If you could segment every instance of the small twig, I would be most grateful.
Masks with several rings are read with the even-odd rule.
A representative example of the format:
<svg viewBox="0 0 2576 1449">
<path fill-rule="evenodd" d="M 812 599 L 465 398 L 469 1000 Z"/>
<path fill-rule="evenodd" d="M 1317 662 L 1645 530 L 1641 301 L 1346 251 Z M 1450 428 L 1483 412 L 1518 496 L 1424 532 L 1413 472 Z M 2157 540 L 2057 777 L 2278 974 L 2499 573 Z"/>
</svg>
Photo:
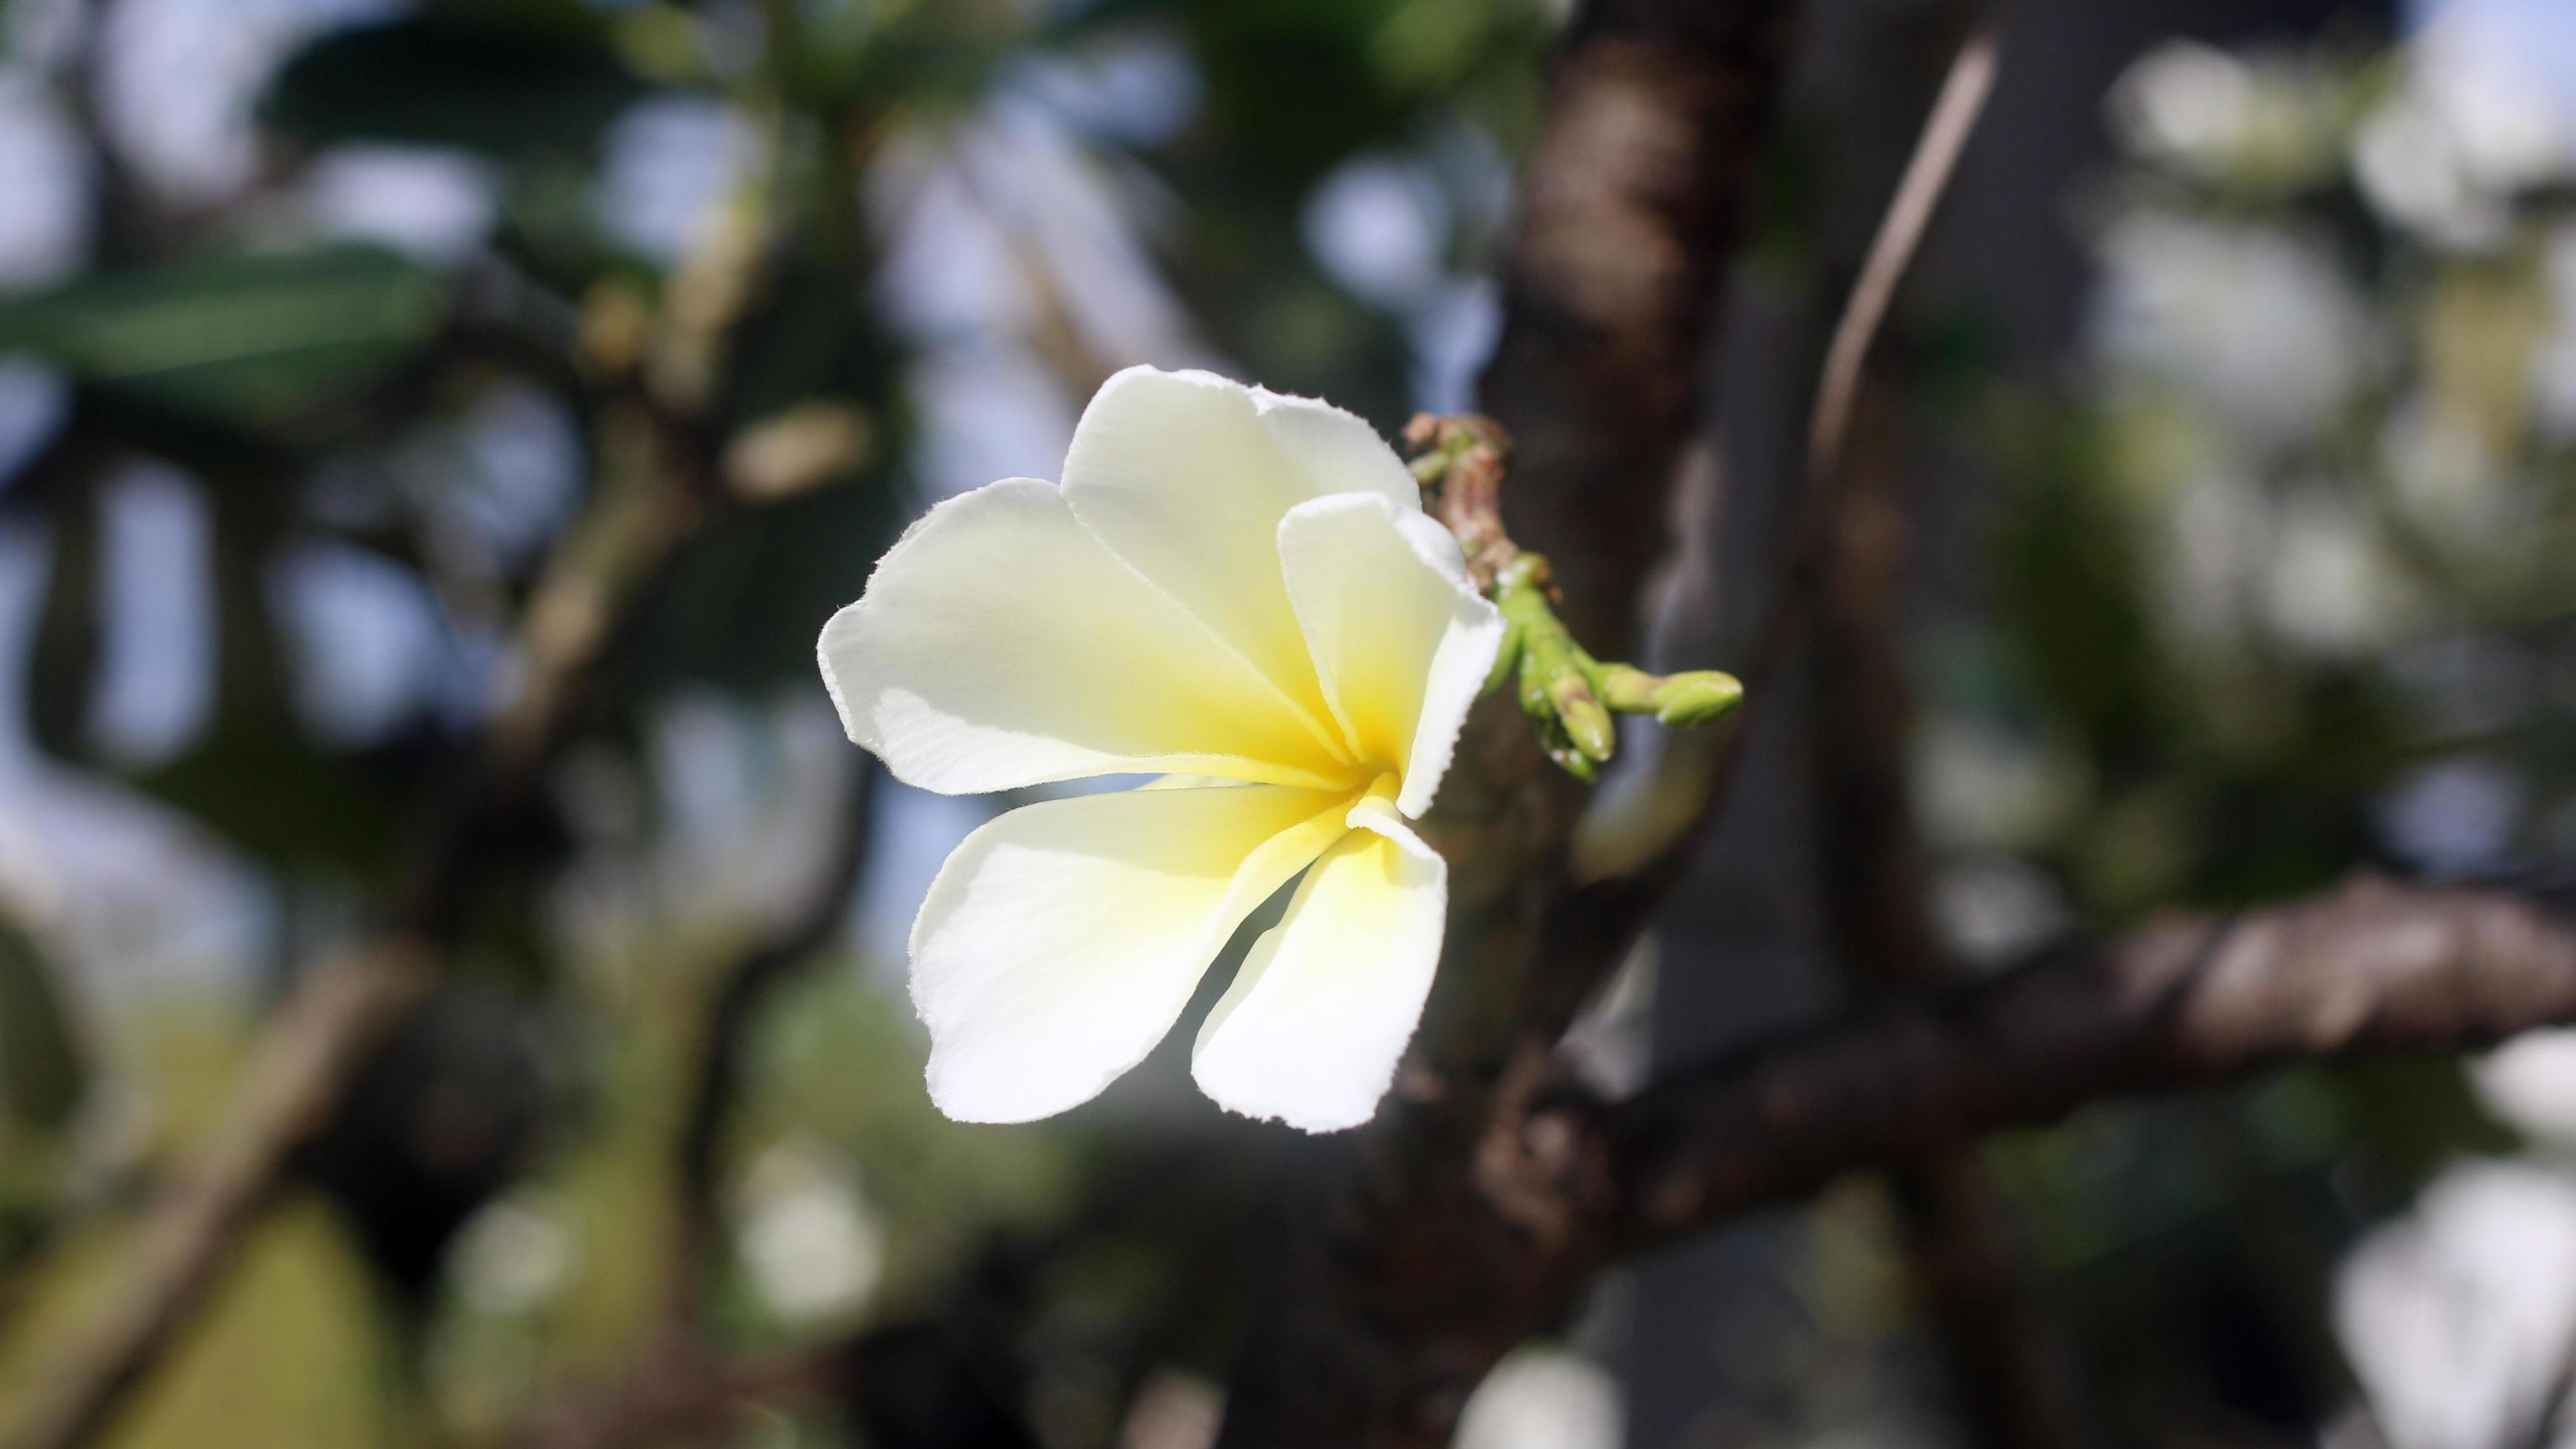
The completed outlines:
<svg viewBox="0 0 2576 1449">
<path fill-rule="evenodd" d="M 1516 545 L 1500 520 L 1500 493 L 1510 449 L 1509 436 L 1499 424 L 1475 414 L 1443 417 L 1425 413 L 1412 418 L 1402 437 L 1415 454 L 1410 470 L 1428 493 L 1427 506 L 1459 543 L 1469 577 L 1497 606 L 1506 628 L 1483 691 L 1514 683 L 1520 708 L 1549 758 L 1577 780 L 1591 781 L 1616 748 L 1614 713 L 1651 715 L 1668 726 L 1713 724 L 1740 704 L 1744 690 L 1733 677 L 1716 671 L 1690 671 L 1662 677 L 1623 662 L 1603 662 L 1586 650 L 1556 613 L 1560 597 L 1547 558 Z"/>
<path fill-rule="evenodd" d="M 1508 434 L 1492 420 L 1478 415 L 1440 416 L 1421 412 L 1408 422 L 1401 439 L 1415 455 L 1412 466 L 1415 478 L 1429 491 L 1432 511 L 1460 543 L 1470 577 L 1489 595 L 1496 588 L 1497 574 L 1521 552 L 1505 532 L 1500 513 L 1500 487 L 1510 459 L 1511 445 Z"/>
<path fill-rule="evenodd" d="M 1872 390 L 1853 426 L 1862 430 L 1836 480 L 1836 502 L 1817 577 L 1803 728 L 1813 783 L 1814 865 L 1828 944 L 1843 979 L 1861 998 L 1936 985 L 1962 974 L 1928 915 L 1929 866 L 1912 817 L 1907 745 L 1912 696 L 1902 648 L 1909 512 L 1886 399 Z M 1948 1147 L 1889 1165 L 1887 1180 L 1913 1289 L 1944 1360 L 1951 1399 L 1970 1442 L 1986 1449 L 2065 1449 L 2088 1439 L 2073 1372 L 2036 1296 L 2028 1290 L 2003 1211 L 1974 1152 Z"/>
<path fill-rule="evenodd" d="M 1838 480 L 1865 362 L 1991 92 L 2000 59 L 2000 15 L 1991 15 L 1960 45 L 1831 335 L 1811 411 L 1799 490 L 1783 568 L 1746 664 L 1735 673 L 1748 695 L 1777 680 L 1815 604 L 1816 578 L 1841 498 Z M 1750 722 L 1740 710 L 1708 734 L 1673 739 L 1655 766 L 1653 821 L 1633 841 L 1578 852 L 1588 858 L 1583 873 L 1606 910 L 1637 919 L 1665 894 L 1721 800 Z"/>
<path fill-rule="evenodd" d="M 1989 97 L 1996 77 L 2000 50 L 2000 18 L 1989 15 L 1959 48 L 1866 258 L 1829 345 L 1809 434 L 1805 473 L 1812 482 L 1831 474 L 1848 434 L 1856 395 L 1866 356 Z"/>
<path fill-rule="evenodd" d="M 1776 675 L 1812 602 L 1813 582 L 1830 531 L 1839 470 L 1867 357 L 1991 93 L 1999 65 L 2001 17 L 1989 14 L 1959 47 L 1830 339 L 1810 420 L 1799 519 L 1793 533 L 1791 561 L 1745 677 L 1751 685 Z"/>
</svg>

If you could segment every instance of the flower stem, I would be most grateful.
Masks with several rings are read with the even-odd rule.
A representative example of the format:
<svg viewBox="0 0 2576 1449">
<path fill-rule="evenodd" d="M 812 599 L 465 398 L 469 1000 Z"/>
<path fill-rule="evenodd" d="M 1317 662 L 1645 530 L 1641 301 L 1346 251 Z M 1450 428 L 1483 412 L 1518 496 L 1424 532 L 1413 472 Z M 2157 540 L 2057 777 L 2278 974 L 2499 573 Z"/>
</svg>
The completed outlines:
<svg viewBox="0 0 2576 1449">
<path fill-rule="evenodd" d="M 1421 415 L 1409 424 L 1403 437 L 1415 452 L 1411 470 L 1428 494 L 1427 504 L 1458 540 L 1470 575 L 1506 620 L 1506 633 L 1484 688 L 1489 693 L 1512 681 L 1520 708 L 1531 721 L 1539 744 L 1554 762 L 1580 780 L 1591 781 L 1616 748 L 1615 714 L 1649 714 L 1668 726 L 1704 725 L 1722 718 L 1741 702 L 1744 687 L 1733 676 L 1713 670 L 1657 675 L 1623 662 L 1600 662 L 1583 649 L 1554 611 L 1555 591 L 1546 558 L 1515 545 L 1501 525 L 1498 494 L 1511 444 L 1500 426 L 1483 417 Z"/>
</svg>

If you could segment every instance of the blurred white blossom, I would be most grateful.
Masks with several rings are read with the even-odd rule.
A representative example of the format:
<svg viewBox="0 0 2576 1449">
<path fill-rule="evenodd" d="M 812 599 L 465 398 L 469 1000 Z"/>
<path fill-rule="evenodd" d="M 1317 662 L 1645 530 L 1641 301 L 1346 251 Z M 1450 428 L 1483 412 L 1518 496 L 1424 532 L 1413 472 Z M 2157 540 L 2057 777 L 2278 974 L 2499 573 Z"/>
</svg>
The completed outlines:
<svg viewBox="0 0 2576 1449">
<path fill-rule="evenodd" d="M 517 1315 L 544 1306 L 562 1291 L 578 1261 L 578 1241 L 555 1206 L 536 1194 L 511 1194 L 486 1205 L 465 1222 L 449 1249 L 446 1273 L 459 1297 L 476 1311 L 495 1316 Z"/>
<path fill-rule="evenodd" d="M 2083 761 L 2071 750 L 2054 741 L 2005 729 L 1965 715 L 1945 714 L 1917 732 L 1912 771 L 1914 805 L 1929 838 L 1944 847 L 2006 849 L 2029 846 L 2047 838 L 2082 808 L 2091 790 Z"/>
<path fill-rule="evenodd" d="M 1491 1371 L 1463 1408 L 1454 1442 L 1458 1449 L 1617 1449 L 1624 1432 L 1624 1411 L 1618 1384 L 1604 1368 L 1585 1357 L 1556 1349 L 1530 1348 L 1509 1355 Z"/>
<path fill-rule="evenodd" d="M 755 1291 L 781 1320 L 796 1325 L 845 1317 L 864 1305 L 883 1275 L 887 1233 L 881 1213 L 860 1193 L 855 1165 L 815 1143 L 790 1142 L 773 1146 L 757 1159 L 745 1183 L 738 1251 Z"/>
<path fill-rule="evenodd" d="M 2463 426 L 2422 397 L 2408 397 L 2391 408 L 2380 431 L 2378 454 L 2389 486 L 2388 499 L 2401 516 L 2430 539 L 2449 545 L 2487 551 L 2512 548 L 2527 501 L 2511 484 L 2514 480 L 2474 429 Z"/>
<path fill-rule="evenodd" d="M 2195 41 L 2174 41 L 2150 51 L 2126 71 L 2111 93 L 2111 117 L 2122 146 L 2131 154 L 2197 181 L 2273 187 L 2305 183 L 2325 174 L 2335 161 L 2336 131 L 2331 91 L 2314 69 L 2285 58 L 2245 56 Z"/>
<path fill-rule="evenodd" d="M 2463 4 L 2427 27 L 2405 48 L 2403 82 L 2356 128 L 2352 163 L 2363 192 L 2384 217 L 2441 246 L 2488 249 L 2506 239 L 2515 193 L 2569 176 L 2576 149 L 2571 147 L 2567 117 L 2545 78 L 2520 51 L 2524 42 L 2502 6 Z"/>
<path fill-rule="evenodd" d="M 2158 555 L 2156 600 L 2161 618 L 2181 639 L 2212 646 L 2233 643 L 2254 611 L 2254 600 L 2270 555 L 2271 513 L 2260 486 L 2231 469 L 2205 472 L 2189 482 L 2165 520 L 2165 542 Z"/>
<path fill-rule="evenodd" d="M 2336 1330 L 2391 1449 L 2482 1449 L 2519 1440 L 2550 1406 L 2544 1402 L 2576 1342 L 2576 1179 L 2531 1163 L 2481 1161 L 2453 1166 L 2425 1190 L 2413 1211 L 2369 1235 L 2338 1269 L 2334 1303 Z"/>
<path fill-rule="evenodd" d="M 2411 588 L 2382 545 L 2370 520 L 2343 493 L 2325 486 L 2299 489 L 2279 501 L 2273 524 L 2273 546 L 2264 579 L 2263 617 L 2272 634 L 2284 645 L 2318 657 L 2346 659 L 2388 643 L 2410 613 Z"/>
<path fill-rule="evenodd" d="M 1961 960 L 1978 965 L 2001 965 L 2013 962 L 2045 944 L 2072 924 L 2073 913 L 2059 884 L 2038 868 L 2009 854 L 1978 854 L 1943 867 L 1932 881 L 1931 918 L 1949 950 Z"/>
<path fill-rule="evenodd" d="M 2471 1064 L 2471 1077 L 2483 1106 L 2524 1134 L 2560 1143 L 2576 1143 L 2576 1027 L 2524 1032 Z"/>
<path fill-rule="evenodd" d="M 2374 349 L 2367 315 L 2346 279 L 2321 244 L 2273 228 L 2135 209 L 2114 220 L 2098 246 L 2103 273 L 2092 319 L 2097 352 L 2119 374 L 2153 382 L 2232 423 L 2253 441 L 2278 444 L 2305 435 L 2351 393 Z"/>
</svg>

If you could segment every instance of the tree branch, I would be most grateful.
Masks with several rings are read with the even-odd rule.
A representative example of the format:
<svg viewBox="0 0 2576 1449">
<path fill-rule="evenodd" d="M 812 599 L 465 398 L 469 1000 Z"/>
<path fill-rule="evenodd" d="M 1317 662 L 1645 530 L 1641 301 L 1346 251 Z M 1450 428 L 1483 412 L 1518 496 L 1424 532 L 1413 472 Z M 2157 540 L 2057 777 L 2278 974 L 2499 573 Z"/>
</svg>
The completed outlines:
<svg viewBox="0 0 2576 1449">
<path fill-rule="evenodd" d="M 1907 752 L 1913 701 L 1902 650 L 1910 541 L 1919 531 L 1919 501 L 1908 497 L 1898 415 L 1884 388 L 1867 386 L 1866 355 L 1996 76 L 1997 20 L 1970 14 L 1974 23 L 1958 49 L 1832 338 L 1814 405 L 1803 493 L 1825 525 L 1804 544 L 1816 551 L 1813 587 L 1797 592 L 1815 615 L 1803 726 L 1815 788 L 1815 869 L 1827 934 L 1843 978 L 1865 996 L 1929 988 L 1960 974 L 1927 913 L 1929 869 L 1912 818 Z M 2024 1282 L 2004 1216 L 1973 1153 L 1951 1147 L 1892 1162 L 1886 1175 L 1915 1294 L 1943 1359 L 1954 1405 L 1972 1441 L 1989 1449 L 2064 1449 L 2085 1439 L 2071 1369 Z"/>
<path fill-rule="evenodd" d="M 713 481 L 699 424 L 634 398 L 602 414 L 606 477 L 538 580 L 520 627 L 523 672 L 511 699 L 478 740 L 457 787 L 421 829 L 418 855 L 386 933 L 355 950 L 351 964 L 306 972 L 257 1037 L 245 1080 L 205 1146 L 185 1171 L 186 1187 L 151 1204 L 141 1229 L 143 1248 L 93 1327 L 68 1346 L 4 1441 L 21 1449 L 71 1449 L 98 1439 L 129 1389 L 143 1380 L 220 1276 L 221 1268 L 278 1185 L 294 1151 L 321 1129 L 365 1058 L 437 982 L 439 943 L 450 935 L 468 888 L 491 861 L 491 834 L 521 817 L 548 761 L 573 725 L 593 665 L 643 585 L 724 494 Z"/>
<path fill-rule="evenodd" d="M 1881 1002 L 1717 1058 L 1617 1105 L 1604 1105 L 1562 1074 L 1518 1127 L 1511 1199 L 1522 1248 L 1501 1279 L 1452 1284 L 1464 1321 L 1440 1341 L 1458 1372 L 1517 1341 L 1533 1302 L 1563 1307 L 1604 1266 L 1671 1245 L 1766 1206 L 1799 1200 L 1840 1176 L 1963 1146 L 1989 1131 L 2049 1125 L 2080 1108 L 2119 1097 L 2227 1083 L 2278 1066 L 2399 1052 L 2455 1052 L 2489 1046 L 2531 1029 L 2576 1023 L 2576 924 L 2522 896 L 2490 889 L 2417 887 L 2364 878 L 2327 897 L 2222 920 L 2174 916 L 2122 940 L 1930 995 Z M 1412 1246 L 1433 1256 L 1443 1252 L 1443 1232 L 1426 1227 Z M 1498 1318 L 1481 1340 L 1466 1328 L 1480 1312 Z"/>
<path fill-rule="evenodd" d="M 427 993 L 437 974 L 429 951 L 417 941 L 394 937 L 347 960 L 316 967 L 265 1030 L 231 1111 L 146 1220 L 122 1283 L 79 1351 L 41 1380 L 13 1442 L 34 1448 L 89 1443 L 105 1429 L 122 1396 L 145 1376 L 216 1278 L 231 1248 L 263 1207 L 293 1148 L 319 1128 L 367 1049 Z"/>
<path fill-rule="evenodd" d="M 1564 1180 L 1593 1201 L 1604 1243 L 1620 1252 L 1652 1249 L 1764 1204 L 1798 1198 L 1847 1170 L 1882 1164 L 1999 1129 L 2045 1125 L 2101 1099 L 2231 1081 L 2279 1065 L 2389 1052 L 2452 1052 L 2483 1047 L 2533 1028 L 2576 1022 L 2576 926 L 2519 895 L 2486 889 L 2417 887 L 2364 878 L 2325 898 L 2220 920 L 2172 917 L 2106 947 L 2037 964 L 1937 995 L 1872 1009 L 1708 1063 L 1613 1109 L 1570 1109 L 1592 1121 L 1588 1163 Z"/>
</svg>

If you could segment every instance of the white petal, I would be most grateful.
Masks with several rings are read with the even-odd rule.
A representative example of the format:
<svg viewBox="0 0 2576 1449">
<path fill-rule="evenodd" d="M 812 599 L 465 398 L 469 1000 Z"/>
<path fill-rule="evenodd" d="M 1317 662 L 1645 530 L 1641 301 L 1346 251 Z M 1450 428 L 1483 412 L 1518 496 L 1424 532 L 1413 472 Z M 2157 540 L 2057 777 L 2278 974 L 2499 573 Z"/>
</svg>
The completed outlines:
<svg viewBox="0 0 2576 1449">
<path fill-rule="evenodd" d="M 1346 830 L 1348 795 L 1269 786 L 1138 791 L 1057 799 L 1007 812 L 970 835 L 942 867 L 915 923 L 911 946 L 913 1000 L 933 1039 L 927 1080 L 934 1103 L 958 1121 L 1015 1122 L 1044 1117 L 1086 1101 L 1141 1059 L 1168 1030 L 1214 956 L 1244 917 Z"/>
<path fill-rule="evenodd" d="M 976 792 L 1105 773 L 1173 771 L 1283 784 L 1342 785 L 1351 777 L 1329 723 L 1289 700 L 1179 606 L 1118 561 L 1073 516 L 1055 487 L 1035 480 L 1005 480 L 944 502 L 911 529 L 881 560 L 862 598 L 830 619 L 818 644 L 824 678 L 851 739 L 881 756 L 899 779 L 936 792 Z"/>
<path fill-rule="evenodd" d="M 1279 522 L 1290 508 L 1316 497 L 1356 492 L 1384 498 L 1394 507 L 1419 512 L 1419 488 L 1392 449 L 1363 420 L 1320 401 L 1278 395 L 1204 372 L 1166 372 L 1140 367 L 1119 372 L 1100 388 L 1076 428 L 1064 470 L 1064 493 L 1074 511 L 1114 552 L 1212 626 L 1235 648 L 1293 695 L 1316 704 L 1312 671 L 1282 584 L 1275 540 Z"/>
<path fill-rule="evenodd" d="M 1408 816 L 1417 817 L 1430 805 L 1462 725 L 1499 648 L 1505 625 L 1498 611 L 1474 590 L 1451 534 L 1419 511 L 1396 510 L 1372 495 L 1320 499 L 1291 509 L 1280 526 L 1278 547 L 1292 599 L 1333 713 L 1362 763 L 1398 772 L 1403 786 L 1396 805 Z"/>
<path fill-rule="evenodd" d="M 1362 805 L 1348 814 L 1354 828 L 1322 856 L 1302 882 L 1281 922 L 1257 941 L 1237 978 L 1201 1028 L 1194 1050 L 1193 1075 L 1205 1093 L 1223 1106 L 1246 1115 L 1279 1119 L 1306 1131 L 1328 1131 L 1357 1125 L 1370 1119 L 1418 1022 L 1436 966 L 1444 929 L 1447 867 L 1441 858 L 1380 806 Z"/>
</svg>

